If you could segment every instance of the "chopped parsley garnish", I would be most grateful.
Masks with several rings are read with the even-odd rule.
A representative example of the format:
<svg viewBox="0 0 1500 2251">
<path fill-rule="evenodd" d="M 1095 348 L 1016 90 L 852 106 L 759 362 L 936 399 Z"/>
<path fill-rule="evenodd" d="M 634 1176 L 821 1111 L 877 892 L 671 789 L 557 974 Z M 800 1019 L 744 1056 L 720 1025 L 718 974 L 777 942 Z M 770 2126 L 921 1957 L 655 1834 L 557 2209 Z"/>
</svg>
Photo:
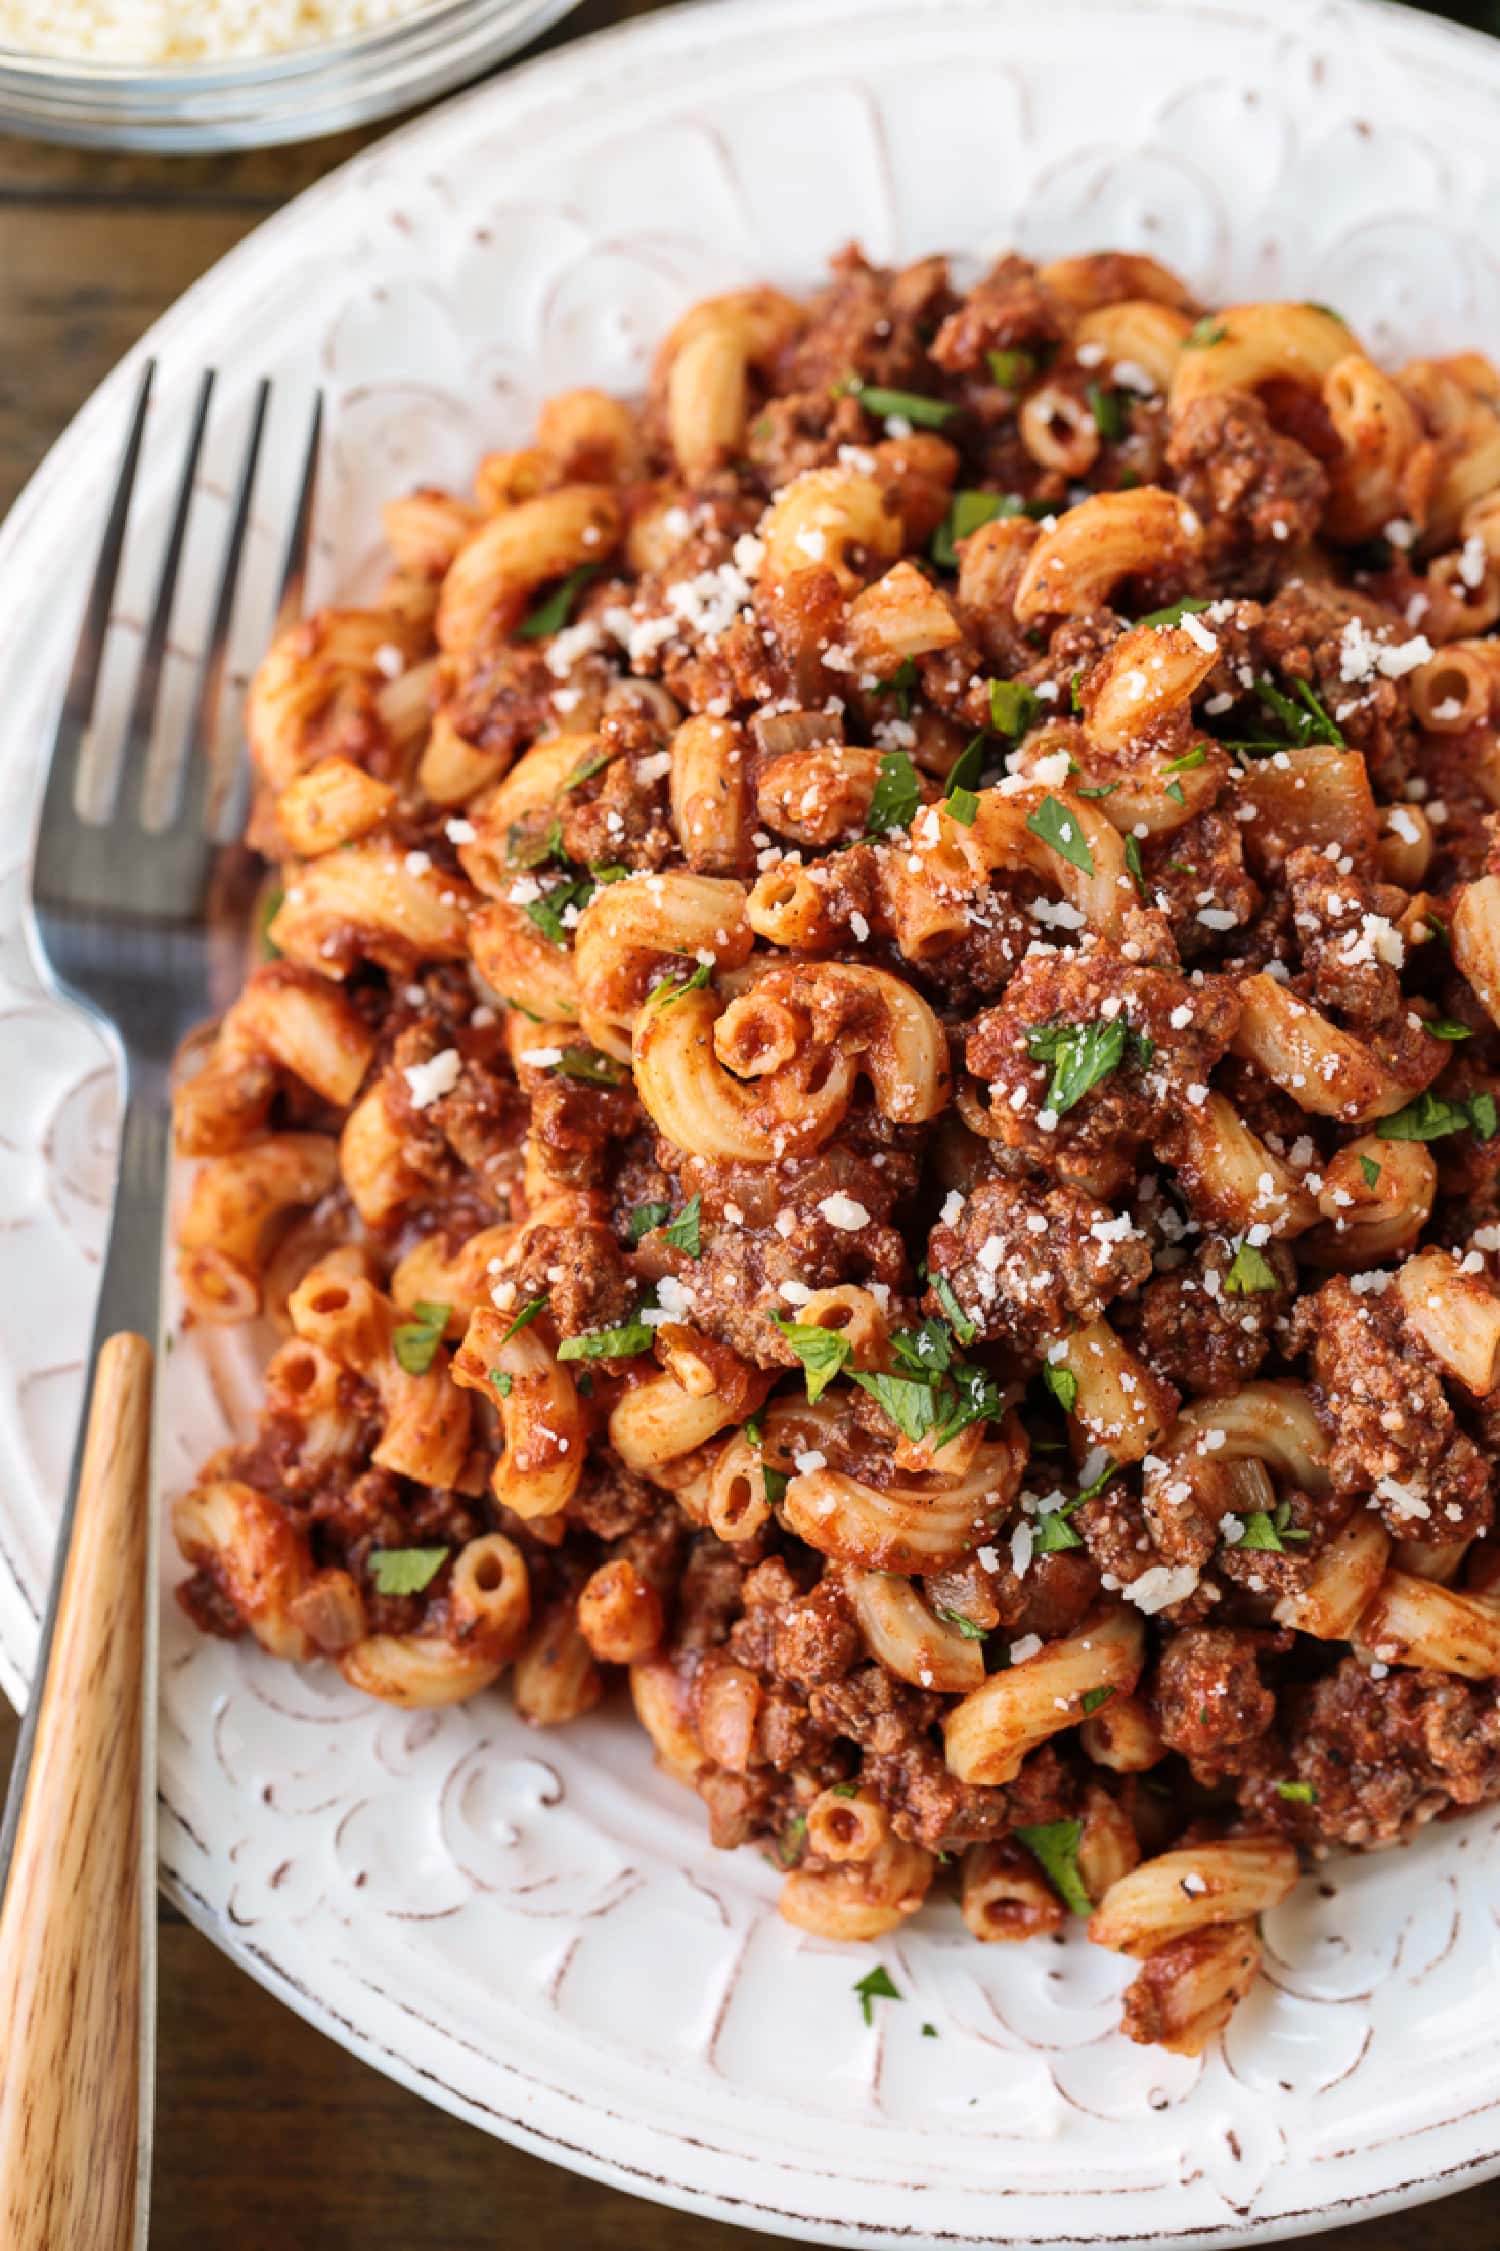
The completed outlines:
<svg viewBox="0 0 1500 2251">
<path fill-rule="evenodd" d="M 766 1501 L 769 1506 L 776 1507 L 784 1500 L 790 1480 L 789 1474 L 770 1465 L 762 1464 L 762 1477 Z"/>
<path fill-rule="evenodd" d="M 513 1377 L 509 1372 L 498 1368 L 491 1368 L 486 1371 L 488 1381 L 501 1398 L 507 1398 L 511 1395 L 513 1387 Z"/>
<path fill-rule="evenodd" d="M 1086 397 L 1100 437 L 1106 442 L 1117 442 L 1125 436 L 1127 424 L 1128 398 L 1119 390 L 1091 382 L 1087 387 Z"/>
<path fill-rule="evenodd" d="M 793 1866 L 802 1858 L 806 1848 L 807 1816 L 803 1813 L 795 1814 L 777 1842 L 777 1857 L 784 1869 Z"/>
<path fill-rule="evenodd" d="M 1112 1684 L 1093 1688 L 1085 1692 L 1081 1701 L 1082 1712 L 1085 1717 L 1091 1716 L 1117 1692 Z"/>
<path fill-rule="evenodd" d="M 1422 1028 L 1428 1036 L 1446 1042 L 1458 1042 L 1473 1037 L 1472 1028 L 1448 1017 L 1423 1019 Z"/>
<path fill-rule="evenodd" d="M 917 1330 L 896 1332 L 890 1339 L 892 1353 L 902 1369 L 902 1374 L 853 1372 L 852 1381 L 875 1399 L 903 1435 L 916 1444 L 931 1435 L 935 1452 L 974 1422 L 1000 1418 L 1006 1405 L 1002 1392 L 985 1370 L 962 1360 L 955 1347 L 955 1339 L 940 1321 L 928 1319 Z M 961 1341 L 972 1341 L 977 1331 L 964 1316 Z M 940 1300 L 946 1303 L 942 1281 L 936 1285 Z"/>
<path fill-rule="evenodd" d="M 638 1247 L 644 1236 L 662 1225 L 670 1216 L 670 1205 L 665 1202 L 647 1202 L 632 1209 L 627 1220 L 627 1230 L 631 1247 Z"/>
<path fill-rule="evenodd" d="M 1181 784 L 1174 779 L 1165 785 L 1165 794 L 1174 800 L 1177 804 L 1185 806 L 1186 800 Z"/>
<path fill-rule="evenodd" d="M 924 2022 L 921 2027 L 921 2036 L 925 2038 L 935 2038 L 939 2037 L 938 2031 L 935 2025 L 930 2022 Z"/>
<path fill-rule="evenodd" d="M 1322 314 L 1332 319 L 1340 325 L 1347 327 L 1348 323 L 1343 315 L 1334 308 L 1316 301 L 1305 301 L 1305 308 Z"/>
<path fill-rule="evenodd" d="M 389 1596 L 407 1596 L 421 1593 L 428 1587 L 450 1555 L 447 1547 L 371 1550 L 368 1559 L 370 1574 L 379 1593 Z"/>
<path fill-rule="evenodd" d="M 1445 947 L 1451 948 L 1451 938 L 1449 930 L 1436 914 L 1429 912 L 1424 916 L 1424 926 L 1428 937 Z"/>
<path fill-rule="evenodd" d="M 669 1007 L 689 993 L 706 988 L 713 974 L 715 964 L 699 962 L 686 977 L 667 976 L 654 987 L 649 996 L 649 1006 L 663 1009 Z"/>
<path fill-rule="evenodd" d="M 1397 1111 L 1378 1120 L 1375 1129 L 1378 1138 L 1406 1141 L 1431 1141 L 1464 1130 L 1474 1130 L 1486 1142 L 1494 1137 L 1499 1123 L 1494 1095 L 1485 1093 L 1451 1099 L 1428 1089 Z"/>
<path fill-rule="evenodd" d="M 986 364 L 992 379 L 998 386 L 1012 392 L 1017 392 L 1033 379 L 1038 371 L 1038 362 L 1032 354 L 1019 348 L 992 349 L 985 353 Z"/>
<path fill-rule="evenodd" d="M 941 568 L 951 570 L 958 568 L 957 544 L 987 523 L 1023 515 L 1036 520 L 1053 513 L 1052 503 L 1025 501 L 1017 494 L 960 489 L 954 496 L 948 515 L 933 536 L 929 551 L 932 560 Z"/>
<path fill-rule="evenodd" d="M 1375 1159 L 1360 1153 L 1358 1161 L 1366 1186 L 1373 1189 L 1377 1184 L 1381 1176 L 1381 1166 Z"/>
<path fill-rule="evenodd" d="M 868 413 L 877 418 L 895 417 L 904 419 L 917 427 L 941 429 L 961 411 L 956 404 L 921 394 L 867 384 L 861 377 L 850 375 L 835 386 L 835 394 L 855 396 Z"/>
<path fill-rule="evenodd" d="M 1043 1554 L 1082 1547 L 1085 1543 L 1070 1521 L 1075 1511 L 1098 1496 L 1117 1474 L 1119 1465 L 1107 1457 L 1104 1466 L 1097 1476 L 1070 1500 L 1039 1514 L 1034 1523 L 1034 1552 Z"/>
<path fill-rule="evenodd" d="M 805 1371 L 806 1393 L 809 1403 L 815 1403 L 847 1363 L 852 1349 L 849 1339 L 839 1331 L 797 1323 L 782 1315 L 771 1315 L 771 1321 L 780 1331 Z"/>
<path fill-rule="evenodd" d="M 1043 1106 L 1060 1117 L 1070 1111 L 1089 1090 L 1121 1065 L 1128 1053 L 1141 1068 L 1147 1068 L 1155 1054 L 1155 1042 L 1133 1031 L 1123 1013 L 1113 1018 L 1080 1025 L 1063 1022 L 1027 1027 L 1026 1036 L 1030 1059 L 1052 1065 L 1052 1074 Z"/>
<path fill-rule="evenodd" d="M 1290 1501 L 1284 1498 L 1278 1503 L 1274 1512 L 1252 1511 L 1244 1521 L 1245 1528 L 1240 1538 L 1230 1544 L 1237 1549 L 1258 1552 L 1284 1552 L 1287 1542 L 1306 1542 L 1310 1536 L 1307 1530 L 1290 1526 Z"/>
<path fill-rule="evenodd" d="M 887 1998 L 900 2001 L 904 1998 L 894 1984 L 884 1965 L 878 1965 L 855 1983 L 852 1989 L 859 1997 L 862 2016 L 866 2026 L 873 2024 L 871 2002 L 876 1998 Z"/>
<path fill-rule="evenodd" d="M 281 958 L 281 951 L 271 936 L 271 925 L 279 913 L 284 902 L 284 887 L 278 883 L 269 887 L 263 899 L 259 920 L 259 945 L 263 957 L 272 960 Z"/>
<path fill-rule="evenodd" d="M 980 802 L 978 793 L 962 787 L 950 791 L 946 801 L 947 809 L 952 818 L 962 826 L 971 827 L 976 823 Z"/>
<path fill-rule="evenodd" d="M 529 1301 L 512 1321 L 501 1340 L 502 1345 L 530 1325 L 545 1309 L 547 1302 L 545 1292 Z"/>
<path fill-rule="evenodd" d="M 945 1311 L 960 1342 L 967 1344 L 973 1342 L 978 1334 L 977 1324 L 964 1310 L 947 1277 L 939 1275 L 933 1284 L 934 1292 Z"/>
<path fill-rule="evenodd" d="M 1162 769 L 1163 774 L 1172 774 L 1200 767 L 1206 762 L 1207 753 L 1205 745 L 1198 744 Z"/>
<path fill-rule="evenodd" d="M 1072 675 L 1070 683 L 1070 703 L 1072 712 L 1076 715 L 1082 713 L 1083 707 L 1081 688 L 1083 674 L 1081 669 Z"/>
<path fill-rule="evenodd" d="M 1013 497 L 997 493 L 970 490 L 956 492 L 947 516 L 934 533 L 930 547 L 931 558 L 941 567 L 950 570 L 958 568 L 957 542 L 968 537 L 984 524 L 1020 512 Z"/>
<path fill-rule="evenodd" d="M 846 1781 L 831 1786 L 830 1795 L 845 1800 L 858 1798 L 859 1792 L 859 1785 L 852 1781 Z"/>
<path fill-rule="evenodd" d="M 595 883 L 602 887 L 626 879 L 632 871 L 621 863 L 589 863 L 588 871 Z"/>
<path fill-rule="evenodd" d="M 412 1318 L 396 1327 L 392 1333 L 392 1348 L 398 1363 L 407 1374 L 419 1376 L 429 1371 L 452 1310 L 450 1305 L 433 1301 L 419 1301 L 412 1308 Z"/>
<path fill-rule="evenodd" d="M 1292 684 L 1295 696 L 1302 706 L 1301 710 L 1267 678 L 1257 681 L 1256 692 L 1262 702 L 1278 716 L 1292 741 L 1302 746 L 1319 741 L 1341 748 L 1345 747 L 1343 736 L 1308 682 L 1301 678 L 1294 678 Z"/>
<path fill-rule="evenodd" d="M 636 1357 L 652 1348 L 654 1329 L 638 1315 L 619 1326 L 564 1339 L 559 1345 L 557 1355 L 559 1361 L 565 1361 Z"/>
<path fill-rule="evenodd" d="M 570 909 L 581 911 L 594 895 L 595 886 L 589 876 L 583 875 L 559 884 L 537 899 L 526 903 L 524 910 L 527 917 L 549 941 L 561 948 L 569 943 L 570 927 L 565 918 Z"/>
<path fill-rule="evenodd" d="M 1104 785 L 1085 787 L 1075 787 L 1073 794 L 1083 800 L 1092 801 L 1102 800 L 1113 794 L 1123 785 L 1117 781 Z"/>
<path fill-rule="evenodd" d="M 1100 1494 L 1119 1472 L 1120 1465 L 1112 1460 L 1108 1460 L 1092 1481 L 1082 1488 L 1069 1506 L 1070 1511 L 1093 1500 Z"/>
<path fill-rule="evenodd" d="M 1262 704 L 1281 722 L 1281 735 L 1249 738 L 1220 738 L 1224 748 L 1246 757 L 1261 757 L 1275 754 L 1289 747 L 1304 748 L 1319 742 L 1345 748 L 1344 737 L 1307 681 L 1294 678 L 1295 701 L 1267 679 L 1257 680 L 1255 691 Z"/>
<path fill-rule="evenodd" d="M 1279 1780 L 1276 1784 L 1277 1793 L 1282 1799 L 1298 1803 L 1313 1804 L 1318 1803 L 1318 1793 L 1314 1784 L 1304 1780 Z"/>
<path fill-rule="evenodd" d="M 1035 689 L 1023 682 L 992 679 L 989 683 L 990 724 L 994 731 L 1016 741 L 1037 721 L 1040 705 Z"/>
<path fill-rule="evenodd" d="M 1224 748 L 1246 757 L 1271 756 L 1289 747 L 1304 748 L 1320 742 L 1345 749 L 1344 737 L 1307 680 L 1292 678 L 1293 695 L 1289 695 L 1265 677 L 1255 683 L 1256 697 L 1281 725 L 1279 734 L 1244 739 L 1220 738 Z"/>
<path fill-rule="evenodd" d="M 1138 625 L 1159 628 L 1179 625 L 1185 615 L 1202 613 L 1212 606 L 1208 598 L 1186 597 L 1177 602 L 1147 614 L 1136 621 Z"/>
<path fill-rule="evenodd" d="M 1492 1139 L 1500 1128 L 1500 1115 L 1497 1111 L 1495 1098 L 1490 1093 L 1480 1093 L 1469 1098 L 1469 1110 L 1475 1131 L 1486 1141 Z"/>
<path fill-rule="evenodd" d="M 1056 797 L 1049 793 L 1027 818 L 1026 828 L 1045 842 L 1065 860 L 1091 877 L 1095 872 L 1095 864 L 1087 839 L 1082 835 L 1076 819 Z"/>
<path fill-rule="evenodd" d="M 561 783 L 560 794 L 567 794 L 595 776 L 611 763 L 614 752 L 605 750 L 585 756 Z"/>
<path fill-rule="evenodd" d="M 522 823 L 512 824 L 507 836 L 506 867 L 518 870 L 530 870 L 542 865 L 550 859 L 565 860 L 561 821 L 555 818 L 543 833 L 529 832 Z"/>
<path fill-rule="evenodd" d="M 937 1606 L 934 1611 L 935 1616 L 958 1632 L 965 1639 L 981 1641 L 987 1639 L 987 1630 L 954 1609 Z"/>
<path fill-rule="evenodd" d="M 909 828 L 921 804 L 921 793 L 914 764 L 906 752 L 882 753 L 866 823 L 866 834 L 873 836 L 884 835 L 890 831 Z"/>
<path fill-rule="evenodd" d="M 953 1341 L 943 1323 L 929 1318 L 916 1331 L 895 1331 L 890 1340 L 893 1354 L 900 1363 L 923 1378 L 946 1373 L 954 1362 Z"/>
<path fill-rule="evenodd" d="M 904 1436 L 918 1443 L 934 1429 L 937 1419 L 937 1401 L 932 1382 L 926 1378 L 877 1373 L 854 1372 L 852 1380 L 874 1398 Z"/>
<path fill-rule="evenodd" d="M 539 1024 L 545 1021 L 544 1017 L 511 996 L 502 996 L 506 1007 L 521 1015 L 531 1022 Z"/>
<path fill-rule="evenodd" d="M 939 1451 L 973 1423 L 1001 1419 L 1006 1405 L 1004 1392 L 983 1369 L 957 1361 L 941 1385 L 946 1410 L 934 1434 L 933 1451 Z"/>
<path fill-rule="evenodd" d="M 1127 869 L 1134 882 L 1142 900 L 1148 900 L 1149 894 L 1144 875 L 1138 839 L 1133 834 L 1126 837 L 1124 845 L 1124 856 Z"/>
<path fill-rule="evenodd" d="M 984 735 L 976 735 L 957 758 L 946 779 L 945 790 L 950 797 L 958 789 L 973 793 L 980 785 L 985 762 L 986 748 Z"/>
<path fill-rule="evenodd" d="M 999 1418 L 1004 1410 L 1003 1393 L 983 1369 L 953 1358 L 945 1365 L 903 1376 L 854 1372 L 852 1380 L 874 1398 L 906 1438 L 917 1444 L 930 1435 L 935 1453 L 973 1423 Z M 919 1365 L 913 1357 L 902 1355 L 908 1368 Z"/>
<path fill-rule="evenodd" d="M 579 566 L 560 581 L 549 595 L 533 609 L 516 629 L 516 639 L 533 640 L 557 633 L 567 624 L 578 595 L 599 573 L 602 566 L 596 563 L 587 563 Z"/>
<path fill-rule="evenodd" d="M 567 1048 L 552 1069 L 560 1075 L 597 1085 L 619 1086 L 627 1074 L 624 1066 L 592 1049 L 582 1048 Z"/>
<path fill-rule="evenodd" d="M 908 657 L 902 661 L 890 677 L 877 683 L 877 692 L 882 695 L 889 695 L 895 698 L 899 715 L 904 719 L 909 717 L 913 696 L 919 688 L 919 675 L 914 659 Z"/>
<path fill-rule="evenodd" d="M 1012 1832 L 1033 1854 L 1067 1907 L 1073 1912 L 1084 1915 L 1091 1914 L 1093 1904 L 1083 1883 L 1078 1864 L 1078 1853 L 1082 1835 L 1082 1820 L 1076 1818 L 1043 1824 L 1018 1825 Z"/>
<path fill-rule="evenodd" d="M 1183 340 L 1183 349 L 1203 349 L 1211 347 L 1224 340 L 1228 332 L 1224 323 L 1215 316 L 1206 315 L 1193 326 Z"/>
<path fill-rule="evenodd" d="M 1258 1247 L 1245 1240 L 1238 1245 L 1232 1261 L 1223 1278 L 1223 1290 L 1230 1294 L 1252 1294 L 1277 1290 L 1280 1285 L 1274 1268 Z"/>
<path fill-rule="evenodd" d="M 1078 1378 L 1073 1371 L 1062 1365 L 1047 1362 L 1043 1368 L 1043 1379 L 1047 1389 L 1057 1401 L 1065 1414 L 1072 1415 L 1076 1406 L 1079 1389 Z"/>
<path fill-rule="evenodd" d="M 1084 1541 L 1068 1520 L 1075 1502 L 1040 1515 L 1034 1525 L 1034 1553 L 1045 1554 L 1083 1547 Z"/>
<path fill-rule="evenodd" d="M 701 1255 L 701 1208 L 702 1200 L 701 1191 L 695 1193 L 688 1203 L 663 1231 L 664 1241 L 694 1259 Z"/>
</svg>

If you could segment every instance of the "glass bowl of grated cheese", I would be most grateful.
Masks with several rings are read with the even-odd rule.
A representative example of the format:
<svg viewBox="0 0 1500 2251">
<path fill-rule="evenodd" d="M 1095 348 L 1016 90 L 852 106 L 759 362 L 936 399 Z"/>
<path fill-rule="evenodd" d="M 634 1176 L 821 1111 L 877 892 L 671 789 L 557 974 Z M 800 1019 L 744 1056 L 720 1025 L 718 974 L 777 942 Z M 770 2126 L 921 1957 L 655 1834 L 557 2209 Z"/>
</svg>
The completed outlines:
<svg viewBox="0 0 1500 2251">
<path fill-rule="evenodd" d="M 577 0 L 0 0 L 0 128 L 80 145 L 183 151 L 222 149 L 305 139 L 349 128 L 420 103 L 477 76 L 565 15 Z"/>
</svg>

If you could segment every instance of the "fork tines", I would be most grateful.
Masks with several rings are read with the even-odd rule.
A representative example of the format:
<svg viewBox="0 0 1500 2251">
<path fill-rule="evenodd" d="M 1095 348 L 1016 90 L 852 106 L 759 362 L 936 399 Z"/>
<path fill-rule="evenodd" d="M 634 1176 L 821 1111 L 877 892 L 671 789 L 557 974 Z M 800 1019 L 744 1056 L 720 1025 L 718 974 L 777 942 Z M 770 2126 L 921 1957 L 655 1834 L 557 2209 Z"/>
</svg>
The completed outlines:
<svg viewBox="0 0 1500 2251">
<path fill-rule="evenodd" d="M 137 475 L 145 444 L 157 364 L 149 359 L 143 364 L 60 716 L 42 812 L 42 845 L 68 829 L 97 829 L 120 817 L 147 826 L 160 780 L 163 794 L 153 831 L 205 837 L 244 817 L 239 758 L 214 819 L 214 750 L 224 696 L 230 639 L 271 395 L 270 381 L 262 378 L 255 387 L 235 477 L 211 614 L 184 725 L 166 775 L 150 775 L 172 617 L 216 382 L 213 369 L 202 374 L 193 404 L 118 757 L 106 788 L 88 770 L 103 663 L 114 609 Z M 276 623 L 297 612 L 307 571 L 322 405 L 317 397 L 301 461 L 292 526 L 280 581 Z M 91 796 L 87 809 L 79 801 L 84 786 Z"/>
</svg>

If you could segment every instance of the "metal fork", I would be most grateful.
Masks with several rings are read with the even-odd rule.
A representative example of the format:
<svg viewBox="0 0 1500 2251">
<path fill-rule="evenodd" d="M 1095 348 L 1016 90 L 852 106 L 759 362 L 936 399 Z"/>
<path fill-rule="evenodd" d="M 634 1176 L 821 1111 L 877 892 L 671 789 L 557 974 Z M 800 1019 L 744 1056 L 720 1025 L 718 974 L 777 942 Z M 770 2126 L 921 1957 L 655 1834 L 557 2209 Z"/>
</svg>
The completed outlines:
<svg viewBox="0 0 1500 2251">
<path fill-rule="evenodd" d="M 172 1059 L 186 1031 L 229 1000 L 244 964 L 253 858 L 219 839 L 244 813 L 240 772 L 216 807 L 211 758 L 270 388 L 258 385 L 233 495 L 209 634 L 163 825 L 147 826 L 148 774 L 171 619 L 214 385 L 208 372 L 198 390 L 108 808 L 83 811 L 99 679 L 155 372 L 148 362 L 141 377 L 51 756 L 32 869 L 31 902 L 37 957 L 58 995 L 87 1011 L 111 1042 L 124 1094 L 118 1181 L 90 1351 L 92 1378 L 62 1514 L 53 1584 L 0 1837 L 0 2235 L 6 2251 L 120 2251 L 146 2243 L 155 2049 L 155 1547 L 149 1459 L 154 1348 L 160 1322 Z M 279 622 L 301 609 L 321 418 L 315 406 L 282 580 Z"/>
</svg>

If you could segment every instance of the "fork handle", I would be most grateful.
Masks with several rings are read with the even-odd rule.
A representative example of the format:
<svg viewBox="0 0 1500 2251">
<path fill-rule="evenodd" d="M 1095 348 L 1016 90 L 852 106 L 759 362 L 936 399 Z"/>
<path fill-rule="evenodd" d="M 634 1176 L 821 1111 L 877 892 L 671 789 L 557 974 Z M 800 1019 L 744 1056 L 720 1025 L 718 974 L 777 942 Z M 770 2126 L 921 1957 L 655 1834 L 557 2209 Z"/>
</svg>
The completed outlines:
<svg viewBox="0 0 1500 2251">
<path fill-rule="evenodd" d="M 0 2238 L 7 2251 L 124 2251 L 136 2238 L 144 1913 L 154 1910 L 154 1892 L 143 1896 L 142 1789 L 152 1351 L 142 1336 L 120 1332 L 104 1341 L 97 1359 L 70 1550 L 64 1572 L 37 1725 L 0 1918 Z"/>
</svg>

